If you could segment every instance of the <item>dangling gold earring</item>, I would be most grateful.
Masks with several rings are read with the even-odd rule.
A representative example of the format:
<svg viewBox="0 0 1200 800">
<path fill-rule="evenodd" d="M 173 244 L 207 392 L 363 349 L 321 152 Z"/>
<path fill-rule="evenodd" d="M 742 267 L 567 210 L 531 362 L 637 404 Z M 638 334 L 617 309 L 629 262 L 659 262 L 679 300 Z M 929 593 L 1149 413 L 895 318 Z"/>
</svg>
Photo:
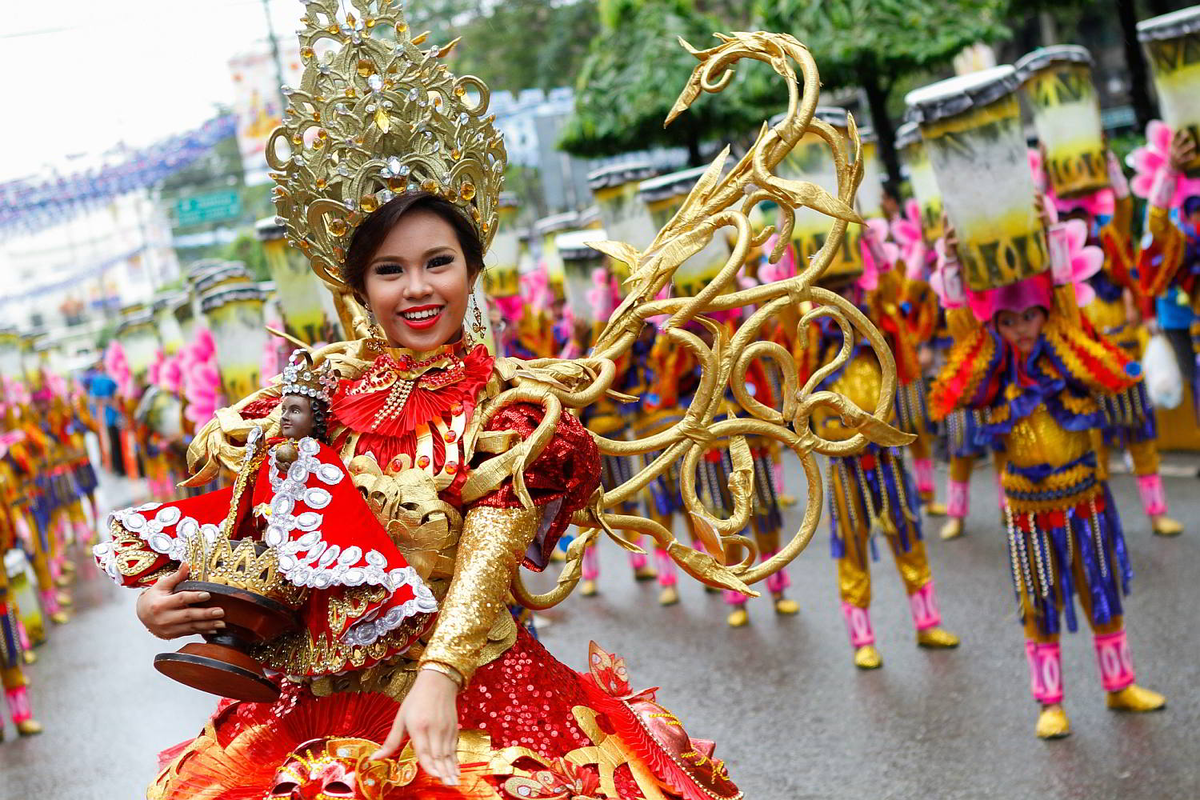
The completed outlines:
<svg viewBox="0 0 1200 800">
<path fill-rule="evenodd" d="M 388 345 L 387 337 L 378 323 L 372 310 L 368 306 L 367 311 L 369 322 L 369 332 L 370 338 L 367 344 L 368 348 L 375 351 L 381 352 L 387 349 Z"/>
<path fill-rule="evenodd" d="M 484 343 L 486 331 L 486 327 L 483 322 L 482 313 L 473 288 L 472 289 L 469 300 L 469 304 L 473 311 L 473 322 L 471 328 L 467 333 L 467 338 L 478 344 Z"/>
</svg>

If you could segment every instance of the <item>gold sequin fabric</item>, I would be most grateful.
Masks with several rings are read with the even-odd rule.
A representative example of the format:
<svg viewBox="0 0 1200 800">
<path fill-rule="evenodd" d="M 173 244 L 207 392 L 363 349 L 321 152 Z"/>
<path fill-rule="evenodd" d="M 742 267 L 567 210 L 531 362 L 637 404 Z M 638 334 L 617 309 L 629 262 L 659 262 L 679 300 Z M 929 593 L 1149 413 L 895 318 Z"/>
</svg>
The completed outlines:
<svg viewBox="0 0 1200 800">
<path fill-rule="evenodd" d="M 508 587 L 535 535 L 542 516 L 541 509 L 474 507 L 466 514 L 460 538 L 454 576 L 441 606 L 438 623 L 420 662 L 432 661 L 454 668 L 469 682 L 479 664 L 479 656 L 498 615 L 507 613 Z"/>
</svg>

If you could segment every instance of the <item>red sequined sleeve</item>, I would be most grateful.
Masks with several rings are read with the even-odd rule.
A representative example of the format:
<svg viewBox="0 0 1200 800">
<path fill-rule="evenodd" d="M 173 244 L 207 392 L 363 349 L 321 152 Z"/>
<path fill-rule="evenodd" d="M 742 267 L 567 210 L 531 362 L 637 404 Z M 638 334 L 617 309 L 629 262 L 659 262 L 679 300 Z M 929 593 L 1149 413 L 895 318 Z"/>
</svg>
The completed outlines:
<svg viewBox="0 0 1200 800">
<path fill-rule="evenodd" d="M 543 521 L 522 563 L 526 568 L 540 571 L 546 566 L 551 552 L 568 525 L 572 514 L 585 506 L 589 498 L 599 485 L 600 457 L 595 441 L 576 417 L 564 411 L 559 419 L 554 436 L 524 475 L 526 486 L 536 506 L 544 511 Z M 491 419 L 486 429 L 493 431 L 513 430 L 523 439 L 530 437 L 543 418 L 542 407 L 530 404 L 516 404 L 503 409 Z M 510 480 L 506 482 L 476 502 L 477 506 L 509 509 L 522 507 Z"/>
</svg>

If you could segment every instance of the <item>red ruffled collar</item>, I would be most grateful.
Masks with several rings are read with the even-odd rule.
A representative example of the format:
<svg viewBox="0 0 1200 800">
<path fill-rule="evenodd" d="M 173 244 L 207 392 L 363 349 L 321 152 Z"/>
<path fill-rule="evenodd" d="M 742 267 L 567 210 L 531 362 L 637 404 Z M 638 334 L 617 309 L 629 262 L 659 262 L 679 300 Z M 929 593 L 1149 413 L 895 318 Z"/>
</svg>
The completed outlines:
<svg viewBox="0 0 1200 800">
<path fill-rule="evenodd" d="M 494 359 L 482 344 L 468 350 L 455 343 L 429 353 L 418 353 L 394 347 L 377 357 L 369 370 L 358 379 L 340 381 L 331 404 L 331 415 L 340 423 L 353 431 L 387 436 L 403 436 L 437 417 L 448 417 L 462 413 L 465 407 L 474 405 L 475 396 L 485 386 L 491 375 Z"/>
</svg>

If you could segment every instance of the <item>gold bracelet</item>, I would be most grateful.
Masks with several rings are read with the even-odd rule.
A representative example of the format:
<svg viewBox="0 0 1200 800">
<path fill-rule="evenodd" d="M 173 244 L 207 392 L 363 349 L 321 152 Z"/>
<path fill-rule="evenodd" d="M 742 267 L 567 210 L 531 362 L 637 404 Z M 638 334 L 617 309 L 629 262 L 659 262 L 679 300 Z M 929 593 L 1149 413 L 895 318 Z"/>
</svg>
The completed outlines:
<svg viewBox="0 0 1200 800">
<path fill-rule="evenodd" d="M 459 670 L 439 662 L 429 661 L 420 665 L 420 670 L 426 670 L 438 673 L 450 679 L 456 685 L 458 692 L 464 688 L 465 681 Z"/>
</svg>

